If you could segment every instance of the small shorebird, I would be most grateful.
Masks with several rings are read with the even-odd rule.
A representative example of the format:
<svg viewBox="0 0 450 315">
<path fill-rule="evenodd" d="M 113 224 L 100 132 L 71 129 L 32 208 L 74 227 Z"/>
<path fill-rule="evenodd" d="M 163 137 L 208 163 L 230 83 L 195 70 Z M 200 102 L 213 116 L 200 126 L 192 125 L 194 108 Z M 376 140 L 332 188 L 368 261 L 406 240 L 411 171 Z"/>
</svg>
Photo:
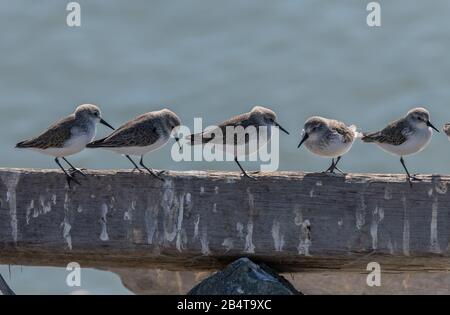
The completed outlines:
<svg viewBox="0 0 450 315">
<path fill-rule="evenodd" d="M 171 135 L 174 135 L 181 123 L 179 117 L 173 112 L 167 109 L 163 109 L 158 111 L 149 112 L 137 117 L 121 126 L 110 135 L 102 139 L 91 142 L 86 146 L 89 148 L 103 148 L 124 155 L 133 165 L 138 171 L 143 172 L 130 156 L 140 156 L 140 165 L 151 174 L 159 179 L 163 179 L 159 176 L 162 172 L 157 174 L 150 168 L 144 165 L 143 160 L 144 155 L 150 152 L 158 149 L 165 145 L 169 140 Z M 178 136 L 174 139 L 179 143 Z"/>
<path fill-rule="evenodd" d="M 315 116 L 308 119 L 305 123 L 301 141 L 298 146 L 299 149 L 303 142 L 308 150 L 317 155 L 324 157 L 332 158 L 332 162 L 330 167 L 325 172 L 334 173 L 334 169 L 342 173 L 342 172 L 337 166 L 342 156 L 350 150 L 356 138 L 360 136 L 354 125 L 350 126 L 346 126 L 344 123 L 339 121 L 316 116 Z"/>
<path fill-rule="evenodd" d="M 223 122 L 213 129 L 205 131 L 201 133 L 190 135 L 185 138 L 193 145 L 210 143 L 215 145 L 216 148 L 224 152 L 233 156 L 235 161 L 245 177 L 253 179 L 244 169 L 239 162 L 240 158 L 248 156 L 256 152 L 270 140 L 271 136 L 271 128 L 275 126 L 287 134 L 289 134 L 277 121 L 277 116 L 272 110 L 259 106 L 255 106 L 250 112 L 239 115 Z M 267 127 L 267 137 L 261 137 L 260 127 Z"/>
<path fill-rule="evenodd" d="M 381 131 L 366 133 L 362 136 L 362 141 L 367 142 L 374 142 L 385 151 L 395 155 L 400 156 L 400 161 L 406 173 L 408 181 L 412 187 L 412 180 L 421 181 L 415 175 L 411 176 L 404 162 L 404 156 L 412 155 L 421 151 L 428 145 L 432 137 L 433 129 L 439 132 L 430 121 L 430 116 L 428 111 L 423 108 L 414 108 L 408 112 L 405 116 L 391 123 Z"/>
<path fill-rule="evenodd" d="M 450 123 L 446 123 L 448 124 L 445 124 L 443 130 L 446 134 L 448 137 L 450 142 Z"/>
<path fill-rule="evenodd" d="M 73 177 L 74 173 L 79 173 L 86 176 L 80 169 L 74 167 L 65 157 L 78 153 L 83 150 L 89 142 L 94 139 L 96 132 L 96 123 L 99 122 L 107 126 L 112 129 L 115 129 L 102 118 L 100 111 L 97 106 L 90 104 L 84 104 L 77 107 L 74 113 L 56 122 L 52 125 L 43 133 L 33 138 L 17 143 L 15 148 L 25 148 L 32 149 L 41 153 L 55 157 L 55 161 L 64 173 L 66 177 L 69 187 L 71 181 L 81 184 Z M 61 165 L 59 158 L 61 158 L 72 168 L 67 171 Z"/>
</svg>

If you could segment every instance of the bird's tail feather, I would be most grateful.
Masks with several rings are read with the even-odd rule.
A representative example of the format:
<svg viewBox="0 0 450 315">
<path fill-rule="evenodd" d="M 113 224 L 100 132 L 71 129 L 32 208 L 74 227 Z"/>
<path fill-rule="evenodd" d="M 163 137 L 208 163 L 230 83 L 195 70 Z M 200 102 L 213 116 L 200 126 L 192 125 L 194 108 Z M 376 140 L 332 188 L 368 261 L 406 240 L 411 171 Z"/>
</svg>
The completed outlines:
<svg viewBox="0 0 450 315">
<path fill-rule="evenodd" d="M 86 145 L 87 148 L 95 148 L 102 147 L 103 141 L 107 138 L 103 138 L 101 139 L 92 141 L 92 142 Z"/>
<path fill-rule="evenodd" d="M 363 136 L 363 134 L 357 130 L 357 126 L 356 125 L 352 125 L 349 127 L 355 134 L 355 138 L 362 138 Z"/>
<path fill-rule="evenodd" d="M 362 136 L 361 140 L 364 142 L 370 143 L 371 142 L 376 142 L 376 138 L 378 137 L 379 133 L 377 132 L 374 132 L 370 133 L 363 133 Z"/>
<path fill-rule="evenodd" d="M 188 142 L 188 144 L 192 145 L 196 145 L 201 144 L 205 142 L 205 138 L 203 137 L 203 133 L 195 133 L 197 134 L 192 134 L 185 137 L 185 138 Z"/>
<path fill-rule="evenodd" d="M 16 144 L 15 147 L 16 148 L 28 148 L 29 146 L 29 140 L 26 140 L 22 141 Z"/>
</svg>

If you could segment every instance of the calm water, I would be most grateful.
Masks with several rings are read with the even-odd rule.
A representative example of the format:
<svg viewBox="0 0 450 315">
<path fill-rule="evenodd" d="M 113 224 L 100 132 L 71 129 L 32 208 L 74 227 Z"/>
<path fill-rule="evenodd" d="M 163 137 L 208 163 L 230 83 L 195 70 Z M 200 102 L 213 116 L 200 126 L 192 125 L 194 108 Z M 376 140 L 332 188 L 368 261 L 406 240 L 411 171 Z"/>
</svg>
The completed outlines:
<svg viewBox="0 0 450 315">
<path fill-rule="evenodd" d="M 69 29 L 65 23 L 67 1 L 10 1 L 0 0 L 0 167 L 54 167 L 50 159 L 31 152 L 16 151 L 12 148 L 16 142 L 41 130 L 56 118 L 71 113 L 77 104 L 88 102 L 99 104 L 108 122 L 117 125 L 143 112 L 168 107 L 177 112 L 187 126 L 192 126 L 194 117 L 203 117 L 206 124 L 213 124 L 258 105 L 269 106 L 278 113 L 279 120 L 292 134 L 281 138 L 281 170 L 323 170 L 329 162 L 296 149 L 302 122 L 311 115 L 324 115 L 356 124 L 363 130 L 377 129 L 417 104 L 429 107 L 435 125 L 440 127 L 450 119 L 450 2 L 445 0 L 423 1 L 382 1 L 382 28 L 370 29 L 366 24 L 366 1 L 325 1 L 211 0 L 133 1 L 132 5 L 123 1 L 80 1 L 82 8 L 82 27 Z M 11 286 L 19 293 L 71 293 L 65 285 L 65 270 L 54 268 L 13 267 Z M 352 172 L 402 172 L 400 162 L 373 146 L 357 143 L 343 161 L 341 168 Z M 407 160 L 413 172 L 450 173 L 450 144 L 442 134 L 436 137 L 425 152 Z M 148 164 L 159 169 L 237 169 L 233 163 L 176 163 L 167 158 L 170 148 L 166 147 L 148 157 Z M 72 158 L 75 164 L 91 168 L 129 168 L 126 159 L 101 151 L 86 151 Z M 118 278 L 112 273 L 88 270 L 90 280 L 84 282 L 82 289 L 92 293 L 126 293 Z M 8 267 L 0 267 L 0 272 L 8 278 Z M 99 137 L 108 131 L 99 127 Z"/>
</svg>

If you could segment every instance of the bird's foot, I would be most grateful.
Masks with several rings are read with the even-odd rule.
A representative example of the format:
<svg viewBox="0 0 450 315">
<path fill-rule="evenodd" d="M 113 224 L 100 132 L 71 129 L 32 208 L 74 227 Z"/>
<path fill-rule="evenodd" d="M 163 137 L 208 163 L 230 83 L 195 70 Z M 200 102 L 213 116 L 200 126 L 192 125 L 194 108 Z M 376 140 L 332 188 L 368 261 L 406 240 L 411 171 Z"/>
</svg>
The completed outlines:
<svg viewBox="0 0 450 315">
<path fill-rule="evenodd" d="M 134 169 L 133 168 L 131 172 L 134 173 L 136 171 L 140 172 L 138 173 L 143 173 L 145 172 L 141 169 L 136 167 Z"/>
<path fill-rule="evenodd" d="M 241 173 L 241 177 L 247 178 L 252 180 L 256 180 L 256 178 L 250 175 L 249 176 L 246 172 L 242 172 L 244 173 Z"/>
<path fill-rule="evenodd" d="M 423 179 L 417 177 L 415 173 L 414 175 L 411 176 L 407 176 L 407 181 L 409 182 L 411 189 L 413 185 L 413 183 L 414 181 L 419 182 L 423 181 Z"/>
<path fill-rule="evenodd" d="M 160 175 L 159 173 L 155 173 L 152 169 L 146 168 L 149 173 L 156 178 L 162 181 L 164 181 L 164 180 Z"/>
<path fill-rule="evenodd" d="M 334 174 L 334 170 L 337 168 L 334 167 L 330 167 L 324 171 L 320 172 L 322 173 L 325 174 L 329 173 L 327 174 Z"/>
<path fill-rule="evenodd" d="M 77 173 L 81 174 L 81 175 L 86 177 L 87 175 L 82 171 L 86 171 L 86 169 L 84 168 L 78 169 L 80 168 L 71 168 L 67 171 L 69 172 L 71 176 L 73 176 Z"/>
<path fill-rule="evenodd" d="M 167 172 L 164 170 L 160 170 L 162 171 L 157 172 L 157 176 L 158 174 L 160 176 L 165 174 Z"/>
<path fill-rule="evenodd" d="M 422 179 L 417 177 L 417 174 L 413 174 L 415 175 L 410 176 L 410 179 L 413 181 L 419 181 L 419 182 L 424 180 Z"/>
</svg>

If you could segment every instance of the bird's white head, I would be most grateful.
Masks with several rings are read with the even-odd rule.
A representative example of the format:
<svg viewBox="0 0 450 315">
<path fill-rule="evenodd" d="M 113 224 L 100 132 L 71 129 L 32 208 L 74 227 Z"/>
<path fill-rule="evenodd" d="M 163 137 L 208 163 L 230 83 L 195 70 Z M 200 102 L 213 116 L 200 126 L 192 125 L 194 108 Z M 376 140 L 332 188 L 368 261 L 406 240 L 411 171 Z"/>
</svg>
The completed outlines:
<svg viewBox="0 0 450 315">
<path fill-rule="evenodd" d="M 310 118 L 305 122 L 303 132 L 303 137 L 305 137 L 306 136 L 308 140 L 315 141 L 321 138 L 322 135 L 328 130 L 328 126 L 327 119 L 317 116 L 315 116 Z"/>
<path fill-rule="evenodd" d="M 167 134 L 174 138 L 177 143 L 181 151 L 180 137 L 179 139 L 178 131 L 181 125 L 181 121 L 179 117 L 172 111 L 166 108 L 159 111 L 159 112 L 161 119 L 161 121 L 163 128 Z"/>
<path fill-rule="evenodd" d="M 275 126 L 279 128 L 279 129 L 287 134 L 289 134 L 277 121 L 277 117 L 275 113 L 275 112 L 270 109 L 260 106 L 254 106 L 250 113 L 250 117 L 258 122 L 259 125 L 266 126 Z"/>
<path fill-rule="evenodd" d="M 430 121 L 430 115 L 428 111 L 424 108 L 418 107 L 420 108 L 416 108 L 412 109 L 407 113 L 406 118 L 411 125 L 418 129 L 424 129 L 431 128 L 439 132 L 439 130 L 435 127 L 433 125 Z"/>
<path fill-rule="evenodd" d="M 168 132 L 168 133 L 172 135 L 176 133 L 179 128 L 181 124 L 181 120 L 180 119 L 174 112 L 166 108 L 160 111 L 163 126 Z"/>
<path fill-rule="evenodd" d="M 91 104 L 83 104 L 79 106 L 78 106 L 75 111 L 75 117 L 78 119 L 87 120 L 96 123 L 101 123 L 105 125 L 114 130 L 115 129 L 102 118 L 100 109 L 95 105 Z"/>
</svg>

